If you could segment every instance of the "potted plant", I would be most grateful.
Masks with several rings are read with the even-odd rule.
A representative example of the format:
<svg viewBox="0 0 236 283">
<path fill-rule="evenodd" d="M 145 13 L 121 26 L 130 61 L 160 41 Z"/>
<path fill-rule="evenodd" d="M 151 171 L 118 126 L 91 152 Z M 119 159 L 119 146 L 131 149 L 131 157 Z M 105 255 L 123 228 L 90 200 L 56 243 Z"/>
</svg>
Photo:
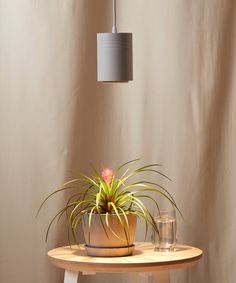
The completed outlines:
<svg viewBox="0 0 236 283">
<path fill-rule="evenodd" d="M 113 256 L 127 255 L 132 253 L 137 217 L 144 219 L 145 225 L 145 238 L 150 225 L 158 234 L 158 228 L 152 214 L 143 201 L 145 199 L 151 200 L 159 211 L 159 205 L 157 201 L 154 197 L 155 194 L 164 198 L 171 203 L 173 207 L 179 210 L 171 194 L 162 186 L 159 183 L 139 178 L 145 173 L 154 173 L 168 179 L 170 179 L 158 170 L 159 164 L 150 164 L 142 166 L 136 166 L 140 159 L 137 159 L 126 162 L 120 166 L 114 171 L 110 168 L 103 168 L 100 174 L 94 167 L 91 177 L 81 173 L 77 176 L 79 177 L 68 181 L 45 198 L 40 207 L 38 213 L 49 198 L 58 193 L 69 190 L 73 192 L 65 205 L 52 219 L 48 227 L 46 234 L 46 241 L 52 224 L 57 218 L 59 219 L 65 214 L 67 218 L 68 228 L 68 239 L 70 243 L 71 233 L 74 240 L 77 244 L 77 232 L 80 222 L 82 222 L 87 251 L 88 255 Z"/>
</svg>

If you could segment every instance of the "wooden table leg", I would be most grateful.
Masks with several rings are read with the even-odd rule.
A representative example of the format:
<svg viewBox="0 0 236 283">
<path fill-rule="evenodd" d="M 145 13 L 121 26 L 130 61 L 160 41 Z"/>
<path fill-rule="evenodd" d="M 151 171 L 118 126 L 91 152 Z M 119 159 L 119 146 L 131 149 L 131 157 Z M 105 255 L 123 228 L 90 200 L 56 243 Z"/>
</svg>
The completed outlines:
<svg viewBox="0 0 236 283">
<path fill-rule="evenodd" d="M 79 272 L 75 271 L 65 270 L 64 281 L 64 283 L 77 283 L 78 279 Z"/>
<path fill-rule="evenodd" d="M 169 272 L 168 270 L 164 271 L 153 272 L 153 283 L 170 283 L 170 279 Z"/>
</svg>

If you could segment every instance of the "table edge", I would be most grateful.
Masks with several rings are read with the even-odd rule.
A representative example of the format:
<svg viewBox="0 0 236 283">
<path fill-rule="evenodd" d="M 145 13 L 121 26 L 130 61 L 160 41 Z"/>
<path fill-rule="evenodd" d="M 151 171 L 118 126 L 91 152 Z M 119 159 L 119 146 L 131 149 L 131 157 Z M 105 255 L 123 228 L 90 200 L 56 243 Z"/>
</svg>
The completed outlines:
<svg viewBox="0 0 236 283">
<path fill-rule="evenodd" d="M 150 262 L 137 262 L 133 263 L 129 262 L 120 263 L 88 262 L 79 262 L 68 259 L 64 259 L 56 258 L 50 255 L 50 253 L 60 248 L 53 249 L 48 252 L 48 256 L 50 261 L 56 266 L 63 269 L 75 271 L 79 271 L 84 272 L 82 271 L 104 272 L 108 273 L 121 272 L 154 272 L 159 270 L 163 270 L 178 269 L 187 268 L 191 267 L 197 263 L 202 256 L 203 252 L 201 249 L 190 246 L 184 246 L 186 247 L 193 248 L 198 250 L 198 255 L 189 258 L 178 260 Z M 148 245 L 150 243 L 144 243 Z M 59 247 L 62 248 L 64 247 Z"/>
</svg>

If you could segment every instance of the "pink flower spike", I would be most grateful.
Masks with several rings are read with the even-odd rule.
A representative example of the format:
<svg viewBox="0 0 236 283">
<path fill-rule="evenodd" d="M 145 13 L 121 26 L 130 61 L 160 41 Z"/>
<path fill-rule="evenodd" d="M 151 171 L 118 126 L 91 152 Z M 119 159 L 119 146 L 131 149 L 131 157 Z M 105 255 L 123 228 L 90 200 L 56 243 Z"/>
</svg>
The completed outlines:
<svg viewBox="0 0 236 283">
<path fill-rule="evenodd" d="M 110 168 L 103 168 L 102 171 L 102 179 L 109 185 L 111 184 L 113 177 L 113 170 Z"/>
</svg>

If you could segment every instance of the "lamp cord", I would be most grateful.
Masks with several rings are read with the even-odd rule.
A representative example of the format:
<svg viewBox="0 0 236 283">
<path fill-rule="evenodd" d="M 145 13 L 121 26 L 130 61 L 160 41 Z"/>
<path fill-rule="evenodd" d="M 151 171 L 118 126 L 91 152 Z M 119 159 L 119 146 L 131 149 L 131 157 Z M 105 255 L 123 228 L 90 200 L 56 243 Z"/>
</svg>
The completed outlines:
<svg viewBox="0 0 236 283">
<path fill-rule="evenodd" d="M 117 33 L 116 18 L 116 0 L 113 0 L 113 20 L 112 33 Z"/>
</svg>

